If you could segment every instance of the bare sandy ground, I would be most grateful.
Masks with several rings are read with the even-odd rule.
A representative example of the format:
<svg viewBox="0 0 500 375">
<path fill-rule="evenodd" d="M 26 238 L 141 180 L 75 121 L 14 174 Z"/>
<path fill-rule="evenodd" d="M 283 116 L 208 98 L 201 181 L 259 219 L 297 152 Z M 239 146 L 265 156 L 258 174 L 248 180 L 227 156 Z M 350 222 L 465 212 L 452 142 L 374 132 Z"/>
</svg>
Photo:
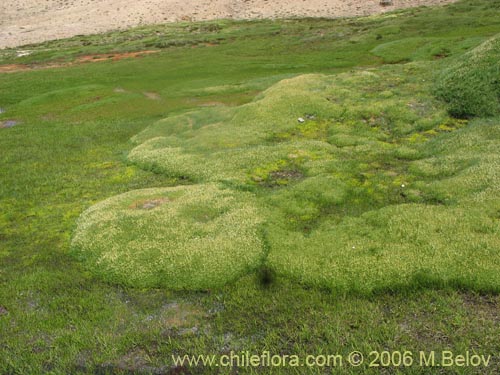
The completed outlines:
<svg viewBox="0 0 500 375">
<path fill-rule="evenodd" d="M 74 36 L 81 34 L 91 34 L 141 25 L 180 21 L 196 21 L 226 18 L 233 19 L 282 18 L 297 17 L 339 17 L 375 14 L 401 8 L 425 5 L 443 5 L 457 0 L 394 0 L 391 6 L 380 6 L 380 0 L 9 0 L 8 0 L 0 0 L 0 48 L 20 46 L 26 44 Z"/>
</svg>

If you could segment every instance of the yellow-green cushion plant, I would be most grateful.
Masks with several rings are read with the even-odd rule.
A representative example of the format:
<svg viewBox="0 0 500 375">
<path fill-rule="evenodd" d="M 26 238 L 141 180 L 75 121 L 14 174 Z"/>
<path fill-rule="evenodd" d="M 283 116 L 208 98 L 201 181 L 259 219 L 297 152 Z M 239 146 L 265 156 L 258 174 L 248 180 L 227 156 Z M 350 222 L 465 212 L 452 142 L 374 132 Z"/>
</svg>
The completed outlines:
<svg viewBox="0 0 500 375">
<path fill-rule="evenodd" d="M 264 257 L 264 247 L 260 236 L 261 215 L 251 195 L 219 188 L 215 185 L 203 184 L 197 185 L 150 189 L 133 191 L 113 197 L 93 206 L 81 215 L 72 245 L 75 252 L 95 273 L 108 281 L 142 287 L 165 287 L 175 289 L 204 289 L 221 286 L 258 266 Z"/>
</svg>

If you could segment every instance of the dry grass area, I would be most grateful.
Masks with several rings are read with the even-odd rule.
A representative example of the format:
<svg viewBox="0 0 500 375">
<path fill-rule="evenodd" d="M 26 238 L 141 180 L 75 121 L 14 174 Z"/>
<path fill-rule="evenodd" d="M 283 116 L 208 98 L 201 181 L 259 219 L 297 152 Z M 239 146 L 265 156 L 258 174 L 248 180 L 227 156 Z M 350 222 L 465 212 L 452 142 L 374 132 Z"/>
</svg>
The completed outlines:
<svg viewBox="0 0 500 375">
<path fill-rule="evenodd" d="M 352 1 L 336 0 L 204 0 L 140 0 L 132 2 L 125 0 L 47 0 L 42 2 L 37 0 L 11 0 L 0 3 L 0 48 L 13 47 L 49 40 L 69 37 L 82 34 L 91 34 L 141 25 L 183 21 L 196 21 L 226 18 L 235 19 L 285 18 L 298 17 L 330 17 L 357 16 L 375 14 L 401 8 L 426 5 L 440 5 L 453 2 L 455 0 L 394 0 L 392 5 L 382 7 L 380 0 L 356 0 Z"/>
</svg>

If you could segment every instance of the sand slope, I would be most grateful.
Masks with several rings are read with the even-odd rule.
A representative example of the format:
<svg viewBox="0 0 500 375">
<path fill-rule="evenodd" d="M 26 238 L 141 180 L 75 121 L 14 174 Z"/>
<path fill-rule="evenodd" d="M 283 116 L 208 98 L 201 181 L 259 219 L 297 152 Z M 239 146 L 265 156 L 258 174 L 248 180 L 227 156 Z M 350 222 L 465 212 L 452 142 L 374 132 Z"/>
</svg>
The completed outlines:
<svg viewBox="0 0 500 375">
<path fill-rule="evenodd" d="M 439 5 L 452 2 L 455 0 L 394 0 L 393 5 L 384 7 L 380 5 L 380 0 L 183 0 L 42 0 L 2 0 L 0 4 L 0 48 L 20 46 L 20 45 L 82 34 L 89 34 L 141 25 L 187 20 L 206 20 L 224 18 L 240 19 L 302 17 L 338 17 L 374 14 L 400 8 L 424 5 Z"/>
</svg>

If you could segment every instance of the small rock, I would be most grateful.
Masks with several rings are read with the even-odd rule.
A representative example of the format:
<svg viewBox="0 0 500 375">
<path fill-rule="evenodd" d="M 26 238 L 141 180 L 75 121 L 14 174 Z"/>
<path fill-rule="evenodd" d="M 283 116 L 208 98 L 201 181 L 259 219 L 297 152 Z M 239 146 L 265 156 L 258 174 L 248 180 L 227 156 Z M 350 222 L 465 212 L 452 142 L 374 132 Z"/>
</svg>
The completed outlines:
<svg viewBox="0 0 500 375">
<path fill-rule="evenodd" d="M 301 117 L 299 117 L 298 120 L 299 123 L 304 123 L 305 121 L 305 119 Z"/>
<path fill-rule="evenodd" d="M 393 1 L 391 0 L 380 0 L 380 5 L 383 6 L 389 6 L 393 5 Z"/>
<path fill-rule="evenodd" d="M 8 314 L 8 310 L 5 307 L 1 306 L 0 307 L 0 316 L 6 315 Z"/>
<path fill-rule="evenodd" d="M 12 127 L 18 124 L 18 121 L 12 120 L 8 120 L 4 122 L 4 126 L 7 127 Z"/>
<path fill-rule="evenodd" d="M 5 121 L 0 121 L 0 128 L 10 128 L 16 126 L 19 122 L 15 120 L 7 120 Z"/>
</svg>

